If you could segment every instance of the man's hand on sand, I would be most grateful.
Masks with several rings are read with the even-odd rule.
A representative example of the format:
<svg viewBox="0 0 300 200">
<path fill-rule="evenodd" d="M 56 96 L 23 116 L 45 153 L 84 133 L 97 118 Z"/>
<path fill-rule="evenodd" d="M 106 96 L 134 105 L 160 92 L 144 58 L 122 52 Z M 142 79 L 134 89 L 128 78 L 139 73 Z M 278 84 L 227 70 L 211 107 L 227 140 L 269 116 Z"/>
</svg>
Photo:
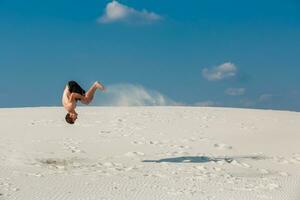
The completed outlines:
<svg viewBox="0 0 300 200">
<path fill-rule="evenodd" d="M 104 92 L 106 89 L 100 82 L 96 81 L 95 84 L 97 88 Z"/>
</svg>

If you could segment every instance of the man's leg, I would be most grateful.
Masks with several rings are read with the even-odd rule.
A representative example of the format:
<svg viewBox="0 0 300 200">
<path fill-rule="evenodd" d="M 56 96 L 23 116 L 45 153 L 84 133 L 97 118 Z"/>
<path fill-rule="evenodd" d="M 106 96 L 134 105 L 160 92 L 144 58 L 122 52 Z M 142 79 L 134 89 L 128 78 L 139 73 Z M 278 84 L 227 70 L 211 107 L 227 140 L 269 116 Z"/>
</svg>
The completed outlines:
<svg viewBox="0 0 300 200">
<path fill-rule="evenodd" d="M 97 89 L 104 90 L 104 88 L 99 82 L 95 82 L 86 93 L 85 96 L 85 100 L 84 98 L 81 102 L 85 104 L 88 104 L 93 100 L 94 94 L 95 93 Z"/>
</svg>

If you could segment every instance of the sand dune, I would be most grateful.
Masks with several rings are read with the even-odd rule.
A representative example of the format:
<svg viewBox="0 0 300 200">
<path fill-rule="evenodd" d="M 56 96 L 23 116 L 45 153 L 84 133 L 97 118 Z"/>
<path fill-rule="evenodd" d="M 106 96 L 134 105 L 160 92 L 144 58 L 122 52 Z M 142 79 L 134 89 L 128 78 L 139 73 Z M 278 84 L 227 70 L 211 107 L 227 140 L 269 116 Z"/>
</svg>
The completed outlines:
<svg viewBox="0 0 300 200">
<path fill-rule="evenodd" d="M 146 199 L 178 199 L 217 200 L 221 199 L 240 200 L 300 200 L 300 113 L 293 112 L 224 108 L 166 107 L 78 107 L 79 119 L 75 125 L 69 125 L 64 122 L 65 111 L 61 108 L 34 108 L 0 109 L 1 124 L 0 129 L 0 200 L 24 200 L 41 199 L 45 200 L 68 199 L 73 200 Z"/>
</svg>

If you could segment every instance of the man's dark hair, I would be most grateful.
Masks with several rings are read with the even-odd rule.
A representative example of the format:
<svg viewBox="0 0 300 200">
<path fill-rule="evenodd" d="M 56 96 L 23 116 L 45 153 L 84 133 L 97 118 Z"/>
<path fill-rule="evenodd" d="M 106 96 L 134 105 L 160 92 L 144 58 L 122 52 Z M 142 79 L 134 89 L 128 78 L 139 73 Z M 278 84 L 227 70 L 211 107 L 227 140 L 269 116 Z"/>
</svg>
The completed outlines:
<svg viewBox="0 0 300 200">
<path fill-rule="evenodd" d="M 65 117 L 66 122 L 70 124 L 74 124 L 74 122 L 72 118 L 71 118 L 69 113 L 67 113 Z"/>
</svg>

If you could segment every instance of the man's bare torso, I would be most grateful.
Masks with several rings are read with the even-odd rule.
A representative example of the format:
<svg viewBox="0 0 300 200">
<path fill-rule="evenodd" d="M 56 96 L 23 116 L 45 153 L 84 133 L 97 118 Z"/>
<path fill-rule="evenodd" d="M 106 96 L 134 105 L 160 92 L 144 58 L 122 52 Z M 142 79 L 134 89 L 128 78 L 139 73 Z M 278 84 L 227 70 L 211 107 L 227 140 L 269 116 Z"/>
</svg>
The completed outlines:
<svg viewBox="0 0 300 200">
<path fill-rule="evenodd" d="M 74 101 L 73 103 L 70 99 L 70 96 L 71 94 L 69 90 L 68 86 L 66 86 L 63 93 L 62 99 L 62 103 L 64 107 L 68 112 L 72 112 L 74 111 L 76 107 L 76 102 Z"/>
</svg>

